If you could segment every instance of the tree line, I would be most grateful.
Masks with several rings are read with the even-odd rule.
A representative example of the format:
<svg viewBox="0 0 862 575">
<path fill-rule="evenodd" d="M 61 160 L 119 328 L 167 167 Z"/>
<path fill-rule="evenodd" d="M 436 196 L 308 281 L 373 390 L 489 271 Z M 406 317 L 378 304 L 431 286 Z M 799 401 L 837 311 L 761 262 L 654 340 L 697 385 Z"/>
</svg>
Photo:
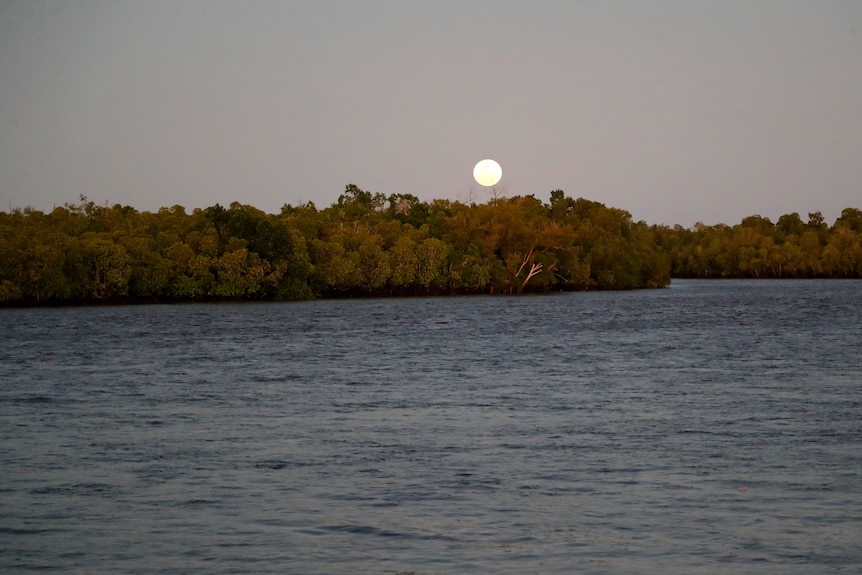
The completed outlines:
<svg viewBox="0 0 862 575">
<path fill-rule="evenodd" d="M 774 224 L 767 218 L 755 215 L 744 218 L 738 225 L 730 226 L 722 224 L 711 226 L 697 224 L 688 230 L 679 226 L 656 228 L 656 241 L 670 260 L 674 277 L 700 278 L 862 278 L 862 210 L 847 207 L 830 227 L 825 221 L 820 211 L 809 213 L 806 222 L 796 213 L 782 215 Z"/>
<path fill-rule="evenodd" d="M 560 190 L 552 191 L 548 203 L 529 195 L 472 203 L 443 200 L 424 202 L 409 194 L 374 195 L 350 183 L 335 204 L 320 210 L 311 203 L 285 207 L 276 215 L 237 202 L 187 212 L 181 205 L 143 213 L 130 206 L 97 204 L 84 198 L 45 213 L 29 208 L 0 212 L 0 304 L 33 304 L 153 301 L 202 301 L 226 299 L 303 299 L 330 297 L 540 292 L 566 290 L 656 288 L 669 285 L 671 275 L 683 277 L 862 277 L 862 211 L 849 209 L 829 228 L 816 213 L 805 223 L 794 213 L 774 223 L 754 215 L 737 226 L 666 227 L 637 222 L 626 211 L 581 198 L 573 200 Z"/>
</svg>

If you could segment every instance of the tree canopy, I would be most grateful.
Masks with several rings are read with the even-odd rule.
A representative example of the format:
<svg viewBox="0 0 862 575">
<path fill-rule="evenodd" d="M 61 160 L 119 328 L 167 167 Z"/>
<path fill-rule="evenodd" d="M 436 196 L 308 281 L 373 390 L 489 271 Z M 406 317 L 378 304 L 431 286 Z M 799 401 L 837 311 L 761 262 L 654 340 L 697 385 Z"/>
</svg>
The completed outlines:
<svg viewBox="0 0 862 575">
<path fill-rule="evenodd" d="M 336 203 L 322 210 L 310 203 L 285 207 L 276 215 L 237 202 L 187 212 L 181 205 L 143 213 L 130 206 L 96 204 L 86 198 L 45 213 L 29 208 L 0 212 L 0 305 L 153 301 L 202 301 L 226 299 L 305 299 L 327 297 L 539 292 L 566 290 L 655 288 L 667 286 L 672 275 L 680 277 L 862 277 L 862 211 L 848 207 L 830 228 L 817 211 L 804 222 L 796 213 L 783 216 L 775 223 L 755 215 L 734 226 L 655 227 L 633 221 L 629 212 L 553 190 L 547 203 L 529 195 L 466 204 L 444 200 L 424 202 L 409 194 L 382 195 L 348 184 Z"/>
<path fill-rule="evenodd" d="M 862 210 L 846 207 L 830 228 L 820 212 L 809 213 L 806 222 L 796 213 L 783 215 L 773 224 L 769 219 L 755 215 L 744 218 L 737 226 L 720 225 L 712 226 L 696 225 L 689 230 L 678 227 L 656 229 L 656 240 L 670 259 L 674 277 L 710 278 L 862 278 Z"/>
</svg>

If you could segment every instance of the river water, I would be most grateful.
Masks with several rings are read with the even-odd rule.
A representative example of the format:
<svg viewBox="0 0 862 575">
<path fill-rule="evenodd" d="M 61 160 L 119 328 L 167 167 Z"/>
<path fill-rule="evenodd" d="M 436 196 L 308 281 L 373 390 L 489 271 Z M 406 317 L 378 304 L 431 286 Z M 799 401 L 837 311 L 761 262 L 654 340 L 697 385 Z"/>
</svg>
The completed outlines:
<svg viewBox="0 0 862 575">
<path fill-rule="evenodd" d="M 468 297 L 0 310 L 0 573 L 100 573 L 505 574 L 541 573 L 794 574 L 862 572 L 862 281 L 716 281 L 678 280 L 669 289 L 514 297 Z"/>
</svg>

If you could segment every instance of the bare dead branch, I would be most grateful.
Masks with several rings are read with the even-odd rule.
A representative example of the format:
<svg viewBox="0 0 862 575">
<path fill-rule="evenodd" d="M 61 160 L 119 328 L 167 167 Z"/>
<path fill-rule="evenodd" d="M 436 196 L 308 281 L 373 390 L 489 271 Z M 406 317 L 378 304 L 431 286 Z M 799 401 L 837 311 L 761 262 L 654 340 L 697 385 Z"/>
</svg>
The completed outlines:
<svg viewBox="0 0 862 575">
<path fill-rule="evenodd" d="M 522 263 L 515 275 L 516 277 L 520 275 L 521 272 L 527 264 L 528 263 L 530 262 L 533 251 L 532 247 L 529 252 L 524 258 Z"/>
<path fill-rule="evenodd" d="M 523 283 L 522 282 L 521 290 L 523 290 L 529 280 L 536 275 L 541 272 L 543 265 L 540 263 L 536 264 L 532 264 L 531 269 Z"/>
</svg>

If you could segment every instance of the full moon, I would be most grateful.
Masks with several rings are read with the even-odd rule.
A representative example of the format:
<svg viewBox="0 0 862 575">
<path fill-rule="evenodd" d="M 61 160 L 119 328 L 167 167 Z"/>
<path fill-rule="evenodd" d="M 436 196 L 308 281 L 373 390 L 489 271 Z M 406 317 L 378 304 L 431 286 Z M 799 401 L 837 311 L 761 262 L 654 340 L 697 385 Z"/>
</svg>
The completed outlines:
<svg viewBox="0 0 862 575">
<path fill-rule="evenodd" d="M 488 187 L 494 185 L 499 182 L 502 176 L 502 170 L 500 165 L 495 161 L 491 159 L 484 159 L 477 163 L 474 168 L 473 173 L 474 178 L 480 185 Z"/>
</svg>

